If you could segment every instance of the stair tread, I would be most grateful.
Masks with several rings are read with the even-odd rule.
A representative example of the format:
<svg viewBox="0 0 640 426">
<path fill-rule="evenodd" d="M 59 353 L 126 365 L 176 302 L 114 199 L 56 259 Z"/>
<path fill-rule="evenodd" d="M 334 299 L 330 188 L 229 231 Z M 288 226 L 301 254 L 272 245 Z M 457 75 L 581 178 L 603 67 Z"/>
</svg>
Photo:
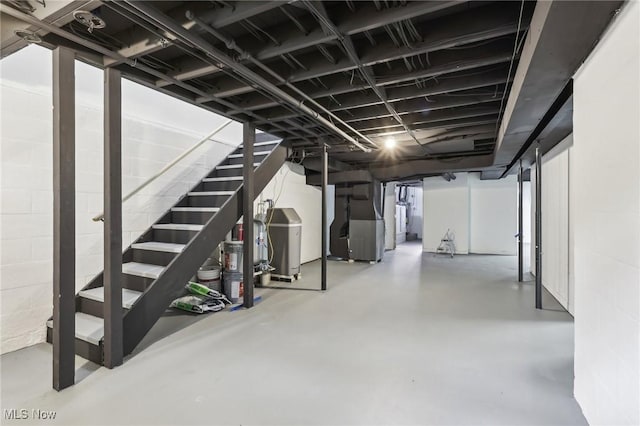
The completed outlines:
<svg viewBox="0 0 640 426">
<path fill-rule="evenodd" d="M 191 196 L 206 196 L 225 195 L 231 195 L 235 193 L 235 191 L 195 191 L 193 192 L 189 192 L 188 195 Z"/>
<path fill-rule="evenodd" d="M 86 341 L 95 345 L 99 345 L 104 335 L 104 323 L 102 318 L 80 312 L 75 312 L 75 338 Z M 53 320 L 49 320 L 46 325 L 50 328 L 53 328 Z"/>
<path fill-rule="evenodd" d="M 130 309 L 135 302 L 143 293 L 133 290 L 127 289 L 122 289 L 122 304 L 125 309 Z M 80 291 L 79 294 L 82 297 L 96 301 L 100 302 L 104 302 L 104 287 L 99 287 Z"/>
<path fill-rule="evenodd" d="M 219 182 L 238 181 L 242 181 L 244 177 L 240 176 L 231 176 L 227 177 L 221 177 L 205 178 L 201 181 L 206 182 Z"/>
<path fill-rule="evenodd" d="M 165 224 L 156 224 L 152 226 L 153 229 L 166 230 L 172 230 L 193 231 L 200 231 L 203 227 L 203 225 L 193 224 L 169 223 Z"/>
<path fill-rule="evenodd" d="M 150 241 L 151 242 L 136 243 L 131 245 L 132 249 L 137 249 L 157 251 L 176 253 L 182 252 L 186 244 L 180 244 L 164 242 Z"/>
<path fill-rule="evenodd" d="M 254 152 L 254 157 L 260 155 L 266 155 L 270 153 L 270 151 L 256 151 L 258 152 Z M 243 154 L 231 154 L 227 157 L 230 158 L 242 158 L 243 156 Z"/>
<path fill-rule="evenodd" d="M 174 211 L 181 212 L 216 212 L 221 209 L 218 207 L 174 207 L 170 210 Z"/>
<path fill-rule="evenodd" d="M 123 273 L 140 276 L 142 277 L 155 279 L 162 273 L 165 268 L 161 266 L 136 262 L 129 262 L 122 265 Z"/>
<path fill-rule="evenodd" d="M 242 168 L 243 166 L 243 164 L 234 164 L 232 165 L 220 165 L 215 168 L 221 170 L 227 169 Z M 255 168 L 261 164 L 259 163 L 254 162 L 253 164 Z"/>
</svg>

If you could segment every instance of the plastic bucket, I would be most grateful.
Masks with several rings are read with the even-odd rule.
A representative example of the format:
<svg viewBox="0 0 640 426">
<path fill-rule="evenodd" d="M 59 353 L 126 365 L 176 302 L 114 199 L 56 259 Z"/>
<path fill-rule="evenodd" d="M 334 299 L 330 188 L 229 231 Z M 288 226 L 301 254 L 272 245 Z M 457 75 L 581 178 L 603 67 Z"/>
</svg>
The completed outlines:
<svg viewBox="0 0 640 426">
<path fill-rule="evenodd" d="M 218 291 L 222 291 L 220 271 L 220 267 L 216 266 L 202 266 L 197 272 L 198 282 L 214 290 Z"/>
<path fill-rule="evenodd" d="M 237 272 L 241 273 L 243 266 L 242 260 L 243 252 L 243 241 L 225 241 L 224 244 L 224 266 L 226 272 Z"/>
<path fill-rule="evenodd" d="M 224 288 L 223 292 L 231 302 L 235 303 L 242 299 L 244 291 L 243 281 L 243 277 L 241 273 L 225 272 L 223 275 Z"/>
</svg>

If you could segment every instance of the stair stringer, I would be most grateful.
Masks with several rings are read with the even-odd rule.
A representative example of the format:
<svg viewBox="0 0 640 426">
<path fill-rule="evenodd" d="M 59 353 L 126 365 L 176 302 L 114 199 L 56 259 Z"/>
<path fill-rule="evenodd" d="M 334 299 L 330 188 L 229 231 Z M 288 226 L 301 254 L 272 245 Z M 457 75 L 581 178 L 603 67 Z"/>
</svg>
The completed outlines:
<svg viewBox="0 0 640 426">
<path fill-rule="evenodd" d="M 163 272 L 144 292 L 131 309 L 125 312 L 123 320 L 123 329 L 124 337 L 123 347 L 125 356 L 130 354 L 167 309 L 172 301 L 184 293 L 184 286 L 211 253 L 212 247 L 216 247 L 225 237 L 242 215 L 242 203 L 243 183 L 212 218 L 208 220 L 201 231 L 187 244 L 182 252 L 168 264 Z M 258 196 L 285 162 L 288 153 L 285 147 L 278 145 L 255 170 L 254 181 L 254 194 Z"/>
</svg>

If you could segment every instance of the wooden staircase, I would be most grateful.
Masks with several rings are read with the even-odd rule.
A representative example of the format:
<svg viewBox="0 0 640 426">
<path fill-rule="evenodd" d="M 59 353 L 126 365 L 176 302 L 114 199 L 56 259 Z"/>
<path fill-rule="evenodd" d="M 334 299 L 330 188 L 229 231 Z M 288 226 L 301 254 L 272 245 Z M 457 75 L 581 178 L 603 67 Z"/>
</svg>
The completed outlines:
<svg viewBox="0 0 640 426">
<path fill-rule="evenodd" d="M 242 202 L 243 180 L 242 175 L 243 151 L 241 145 L 185 195 L 123 253 L 123 264 L 121 277 L 123 314 L 123 341 L 124 355 L 129 355 L 169 306 L 173 300 L 183 294 L 185 285 L 242 215 Z M 75 339 L 75 350 L 78 355 L 99 364 L 103 364 L 104 323 L 103 319 L 104 299 L 103 274 L 101 273 L 76 294 Z M 258 195 L 284 163 L 287 155 L 286 148 L 279 145 L 280 140 L 269 140 L 254 143 L 254 194 Z M 47 341 L 52 342 L 52 319 L 47 322 Z"/>
</svg>

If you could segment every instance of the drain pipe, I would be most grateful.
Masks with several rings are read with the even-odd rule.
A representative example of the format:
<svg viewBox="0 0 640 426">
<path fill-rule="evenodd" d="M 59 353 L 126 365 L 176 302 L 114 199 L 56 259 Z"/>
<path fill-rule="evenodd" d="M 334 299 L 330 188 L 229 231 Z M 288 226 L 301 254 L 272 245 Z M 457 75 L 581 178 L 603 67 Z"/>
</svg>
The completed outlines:
<svg viewBox="0 0 640 426">
<path fill-rule="evenodd" d="M 188 43 L 201 50 L 208 56 L 224 66 L 234 71 L 241 76 L 251 84 L 259 87 L 268 92 L 272 95 L 309 116 L 313 117 L 327 128 L 343 137 L 346 140 L 366 152 L 370 152 L 370 149 L 361 144 L 354 138 L 328 120 L 318 114 L 319 113 L 304 105 L 299 101 L 259 75 L 254 72 L 246 66 L 239 63 L 232 58 L 214 48 L 211 44 L 199 36 L 194 34 L 177 24 L 162 12 L 144 2 L 127 0 L 124 3 L 154 21 L 167 30 Z"/>
<path fill-rule="evenodd" d="M 202 29 L 215 37 L 225 44 L 228 49 L 237 51 L 242 58 L 246 59 L 266 72 L 288 88 L 292 90 L 311 104 L 333 119 L 346 127 L 355 134 L 375 147 L 379 147 L 374 142 L 329 110 L 275 72 L 270 68 L 237 45 L 234 40 L 227 37 L 217 30 L 213 28 L 205 22 L 195 16 L 192 11 L 186 11 L 186 17 L 197 25 Z M 303 106 L 304 101 L 298 101 L 298 108 Z M 318 113 L 314 111 L 314 118 L 318 119 L 320 117 Z"/>
<path fill-rule="evenodd" d="M 542 309 L 542 228 L 542 158 L 539 145 L 535 150 L 536 166 L 536 208 L 535 212 L 536 228 L 536 269 L 535 292 L 535 305 L 536 309 Z"/>
</svg>

